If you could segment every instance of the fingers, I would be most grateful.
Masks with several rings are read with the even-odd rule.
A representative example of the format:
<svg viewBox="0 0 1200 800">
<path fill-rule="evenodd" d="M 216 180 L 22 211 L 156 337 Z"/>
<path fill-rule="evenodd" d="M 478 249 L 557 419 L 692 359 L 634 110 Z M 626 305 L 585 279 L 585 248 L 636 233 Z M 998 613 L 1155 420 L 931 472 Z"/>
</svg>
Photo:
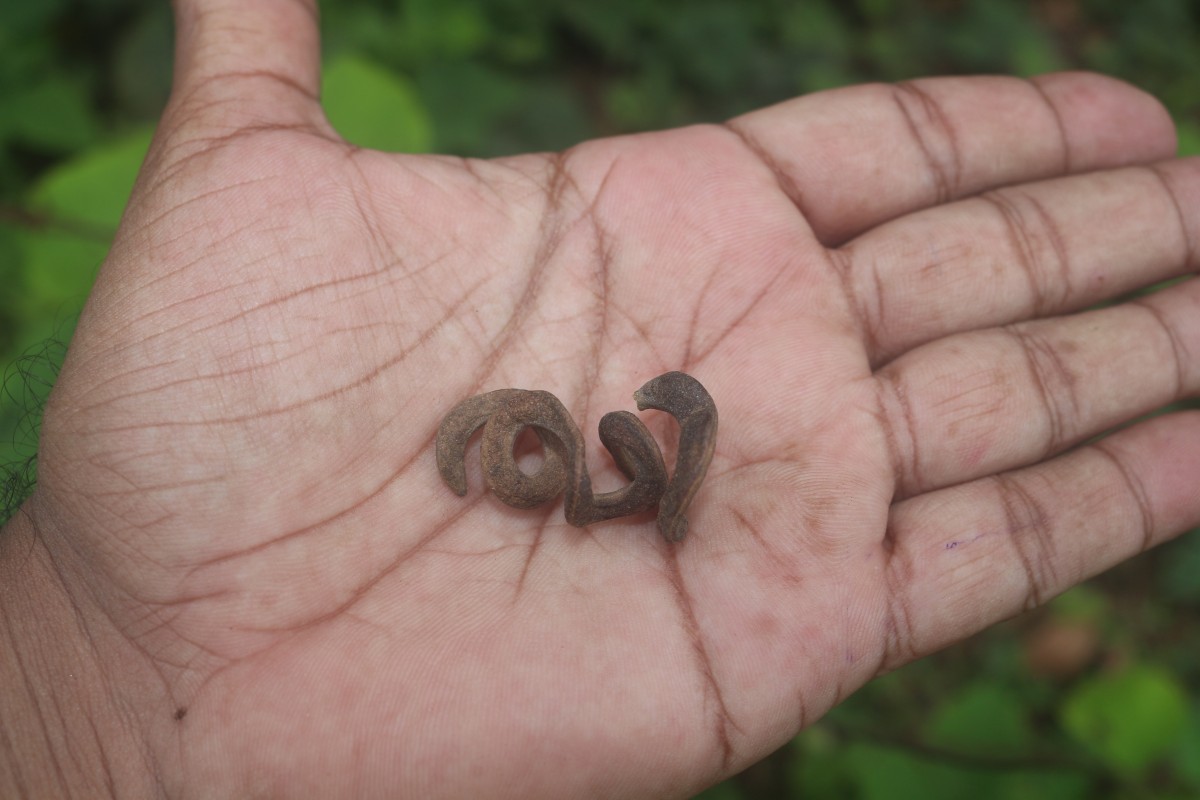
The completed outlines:
<svg viewBox="0 0 1200 800">
<path fill-rule="evenodd" d="M 202 114 L 215 125 L 234 127 L 319 124 L 321 117 L 319 101 L 320 75 L 319 37 L 316 0 L 175 0 L 176 24 L 176 59 L 171 108 L 189 115 Z"/>
<path fill-rule="evenodd" d="M 986 195 L 913 214 L 874 229 L 837 252 L 873 363 L 881 363 L 919 344 L 949 334 L 1073 310 L 1198 268 L 1196 245 L 1200 240 L 1200 158 L 1065 178 L 997 190 Z"/>
<path fill-rule="evenodd" d="M 1200 394 L 1200 280 L 1191 280 L 1133 302 L 1083 314 L 950 337 L 912 351 L 877 373 L 882 407 L 892 449 L 898 496 L 908 496 L 1038 461 L 1088 437 L 1183 397 Z"/>
<path fill-rule="evenodd" d="M 1174 156 L 1175 138 L 1170 116 L 1154 98 L 1124 83 L 1094 74 L 1062 73 L 1027 81 L 1001 77 L 923 79 L 895 86 L 877 85 L 861 86 L 809 95 L 734 119 L 730 125 L 777 173 L 779 180 L 825 244 L 834 246 L 880 223 L 906 213 L 999 186 L 1084 171 L 1159 160 Z"/>
<path fill-rule="evenodd" d="M 893 594 L 890 617 L 882 623 L 893 628 L 884 662 L 885 669 L 925 655 L 1019 612 L 1037 606 L 1076 583 L 1200 523 L 1200 412 L 1187 412 L 1157 418 L 1043 464 L 913 498 L 893 506 L 890 524 L 893 546 L 888 564 L 888 584 Z"/>
</svg>

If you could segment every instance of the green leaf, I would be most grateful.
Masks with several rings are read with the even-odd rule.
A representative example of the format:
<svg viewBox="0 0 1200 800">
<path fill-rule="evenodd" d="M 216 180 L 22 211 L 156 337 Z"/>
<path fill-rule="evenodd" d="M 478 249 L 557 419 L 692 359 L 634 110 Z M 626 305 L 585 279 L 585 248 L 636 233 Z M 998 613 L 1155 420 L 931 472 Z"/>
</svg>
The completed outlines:
<svg viewBox="0 0 1200 800">
<path fill-rule="evenodd" d="M 73 225 L 111 234 L 120 220 L 139 169 L 147 151 L 152 134 L 151 129 L 143 129 L 117 140 L 92 148 L 48 172 L 32 188 L 30 195 L 32 209 L 72 223 Z"/>
<path fill-rule="evenodd" d="M 778 21 L 779 35 L 788 52 L 799 56 L 794 85 L 795 90 L 810 91 L 852 83 L 850 68 L 854 45 L 854 33 L 846 24 L 842 15 L 833 9 L 827 0 L 790 5 L 780 10 Z"/>
<path fill-rule="evenodd" d="M 52 76 L 13 93 L 0 106 L 0 136 L 19 141 L 28 147 L 48 152 L 69 152 L 91 143 L 97 136 L 98 128 L 85 92 L 75 83 L 60 77 Z"/>
<path fill-rule="evenodd" d="M 21 232 L 25 295 L 23 304 L 31 320 L 60 317 L 77 309 L 86 297 L 96 273 L 107 252 L 149 144 L 151 131 L 143 130 L 104 146 L 90 149 L 49 172 L 32 188 L 29 208 L 45 223 L 38 228 Z"/>
<path fill-rule="evenodd" d="M 137 19 L 122 27 L 122 35 L 115 43 L 112 68 L 112 86 L 117 99 L 124 110 L 141 118 L 154 118 L 160 115 L 170 92 L 173 55 L 171 9 L 166 3 L 152 3 L 145 7 Z"/>
<path fill-rule="evenodd" d="M 1028 32 L 1024 35 L 1015 38 L 1012 47 L 1011 59 L 1016 73 L 1021 75 L 1030 76 L 1067 68 L 1070 64 L 1066 62 L 1056 48 L 1052 39 L 1043 30 L 1037 29 Z"/>
<path fill-rule="evenodd" d="M 727 780 L 708 789 L 695 796 L 692 800 L 742 800 L 744 795 L 736 783 L 731 780 Z"/>
<path fill-rule="evenodd" d="M 1025 768 L 999 769 L 976 767 L 955 760 L 949 749 L 941 755 L 855 742 L 845 752 L 845 759 L 851 766 L 849 772 L 858 788 L 854 795 L 865 800 L 995 800 L 1083 800 L 1091 796 L 1089 782 L 1085 775 L 1068 769 Z M 848 796 L 845 792 L 831 796 Z"/>
<path fill-rule="evenodd" d="M 1088 779 L 1084 774 L 1065 770 L 1057 771 L 1039 769 L 1035 770 L 1022 770 L 1006 773 L 999 782 L 998 799 L 1003 800 L 1085 800 L 1096 797 Z"/>
<path fill-rule="evenodd" d="M 587 41 L 589 46 L 598 49 L 608 61 L 619 64 L 628 63 L 638 57 L 640 41 L 647 29 L 652 28 L 660 11 L 651 3 L 631 2 L 605 3 L 606 4 L 576 3 L 562 4 L 563 21 L 577 37 Z"/>
<path fill-rule="evenodd" d="M 1096 622 L 1107 620 L 1111 615 L 1111 601 L 1104 593 L 1089 585 L 1081 585 L 1067 591 L 1050 602 L 1049 608 L 1056 616 L 1063 619 Z"/>
<path fill-rule="evenodd" d="M 511 78 L 500 72 L 483 70 L 469 65 L 448 63 L 443 67 L 427 70 L 420 75 L 421 92 L 436 116 L 439 146 L 455 153 L 485 157 L 564 148 L 594 135 L 577 92 L 556 81 Z M 462 102 L 463 97 L 475 98 L 469 103 Z"/>
<path fill-rule="evenodd" d="M 624 79 L 613 80 L 609 85 L 603 99 L 608 116 L 623 129 L 633 131 L 665 126 L 677 121 L 684 116 L 684 110 L 679 93 L 673 84 L 674 76 L 667 70 L 654 65 L 647 69 Z"/>
<path fill-rule="evenodd" d="M 496 132 L 496 152 L 508 154 L 542 150 L 555 150 L 568 147 L 587 138 L 592 131 L 578 92 L 558 82 L 534 82 L 526 81 L 519 105 L 513 107 Z"/>
<path fill-rule="evenodd" d="M 495 148 L 495 133 L 514 108 L 520 107 L 526 87 L 522 81 L 512 78 L 497 70 L 489 69 L 469 61 L 459 62 L 450 61 L 422 71 L 417 77 L 418 87 L 425 103 L 431 114 L 437 131 L 439 148 L 457 154 L 486 157 L 499 154 Z M 471 98 L 471 102 L 463 102 L 463 98 Z"/>
<path fill-rule="evenodd" d="M 1187 721 L 1187 694 L 1172 674 L 1153 666 L 1137 665 L 1115 674 L 1106 674 L 1082 683 L 1067 697 L 1061 712 L 1063 726 L 1075 739 L 1101 757 L 1120 775 L 1136 779 L 1174 746 Z"/>
<path fill-rule="evenodd" d="M 885 22 L 899 11 L 897 0 L 857 0 L 856 4 L 859 11 L 868 22 L 875 23 Z"/>
<path fill-rule="evenodd" d="M 974 772 L 937 762 L 920 758 L 903 750 L 862 743 L 857 743 L 850 746 L 846 754 L 863 800 L 959 800 L 967 796 L 977 800 L 995 797 L 995 790 L 989 773 Z"/>
<path fill-rule="evenodd" d="M 36 33 L 40 34 L 54 16 L 60 12 L 62 7 L 66 5 L 67 0 L 38 0 L 38 2 L 0 2 L 0 41 L 6 38 L 5 34 L 14 37 L 26 37 Z"/>
<path fill-rule="evenodd" d="M 699 2 L 695 0 L 688 4 L 687 13 L 671 17 L 663 32 L 667 44 L 671 49 L 672 62 L 677 65 L 682 76 L 704 90 L 717 96 L 733 94 L 747 79 L 747 72 L 756 46 L 747 8 L 734 4 L 718 2 Z"/>
<path fill-rule="evenodd" d="M 29 310 L 37 309 L 37 316 L 54 318 L 78 310 L 86 299 L 99 268 L 108 251 L 108 244 L 68 235 L 55 236 L 42 233 L 33 233 L 24 237 L 27 301 Z"/>
<path fill-rule="evenodd" d="M 799 733 L 791 744 L 792 756 L 787 763 L 788 781 L 796 797 L 832 798 L 849 797 L 854 795 L 855 778 L 846 762 L 845 751 L 839 740 L 819 723 Z"/>
<path fill-rule="evenodd" d="M 1193 788 L 1200 790 L 1200 706 L 1193 706 L 1187 723 L 1174 750 L 1174 755 L 1172 762 L 1175 767 L 1177 774 Z"/>
<path fill-rule="evenodd" d="M 1018 754 L 1027 751 L 1031 738 L 1031 731 L 1024 713 L 1025 705 L 1019 696 L 992 683 L 980 682 L 968 687 L 939 708 L 930 722 L 929 742 L 956 752 L 986 756 Z"/>
<path fill-rule="evenodd" d="M 1188 120 L 1182 120 L 1177 123 L 1178 149 L 1179 156 L 1189 156 L 1200 155 L 1200 123 Z"/>
<path fill-rule="evenodd" d="M 356 56 L 343 56 L 332 59 L 326 66 L 323 78 L 323 103 L 330 122 L 345 139 L 362 147 L 403 152 L 425 152 L 431 147 L 432 135 L 428 114 L 408 80 L 376 64 Z"/>
<path fill-rule="evenodd" d="M 1184 602 L 1200 603 L 1200 528 L 1166 545 L 1163 554 L 1166 557 L 1159 560 L 1159 571 L 1165 595 L 1171 599 Z"/>
<path fill-rule="evenodd" d="M 407 0 L 401 6 L 400 33 L 409 53 L 424 62 L 446 58 L 468 57 L 476 52 L 494 35 L 479 5 L 471 0 Z"/>
</svg>

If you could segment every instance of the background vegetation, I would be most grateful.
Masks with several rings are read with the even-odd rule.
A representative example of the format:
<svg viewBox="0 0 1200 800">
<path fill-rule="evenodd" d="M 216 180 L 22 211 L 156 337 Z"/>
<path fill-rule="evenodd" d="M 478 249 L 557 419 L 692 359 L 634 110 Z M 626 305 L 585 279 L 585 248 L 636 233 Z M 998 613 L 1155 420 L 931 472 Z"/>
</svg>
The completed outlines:
<svg viewBox="0 0 1200 800">
<path fill-rule="evenodd" d="M 1200 5 L 1194 0 L 1041 0 L 1025 3 L 996 0 L 605 0 L 343 0 L 322 4 L 326 53 L 325 100 L 332 119 L 345 136 L 364 146 L 485 156 L 568 146 L 582 138 L 719 119 L 801 93 L 862 81 L 970 72 L 1034 73 L 1061 68 L 1092 68 L 1136 82 L 1164 100 L 1179 123 L 1182 152 L 1200 154 Z M 1061 597 L 1045 608 L 871 684 L 776 754 L 704 795 L 709 798 L 800 797 L 875 800 L 962 798 L 1200 798 L 1200 535 L 1197 531 Z M 52 384 L 76 315 L 114 231 L 170 81 L 171 19 L 164 0 L 41 0 L 0 3 L 0 365 L 10 364 L 0 409 L 0 464 L 11 464 L 0 505 L 12 509 L 32 486 L 39 405 Z"/>
</svg>

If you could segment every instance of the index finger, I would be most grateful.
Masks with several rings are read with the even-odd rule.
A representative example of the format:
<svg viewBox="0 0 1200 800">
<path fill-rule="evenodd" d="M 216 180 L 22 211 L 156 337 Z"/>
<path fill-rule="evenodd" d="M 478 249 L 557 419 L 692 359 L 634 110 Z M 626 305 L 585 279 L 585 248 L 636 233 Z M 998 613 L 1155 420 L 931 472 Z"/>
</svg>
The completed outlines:
<svg viewBox="0 0 1200 800">
<path fill-rule="evenodd" d="M 1059 73 L 1026 80 L 1010 77 L 932 78 L 891 85 L 864 85 L 809 95 L 735 118 L 728 124 L 769 167 L 825 245 L 835 245 L 902 214 L 1004 185 L 1099 169 L 1157 161 L 1174 155 L 1176 144 L 1173 122 L 1155 98 L 1125 83 L 1096 74 Z"/>
</svg>

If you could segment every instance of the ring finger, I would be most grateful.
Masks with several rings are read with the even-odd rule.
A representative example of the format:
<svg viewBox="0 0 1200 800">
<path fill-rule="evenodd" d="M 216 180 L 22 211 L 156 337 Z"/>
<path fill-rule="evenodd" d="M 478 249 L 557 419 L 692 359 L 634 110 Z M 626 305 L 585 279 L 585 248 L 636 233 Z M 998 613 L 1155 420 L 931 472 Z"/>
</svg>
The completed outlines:
<svg viewBox="0 0 1200 800">
<path fill-rule="evenodd" d="M 948 337 L 910 351 L 875 373 L 900 496 L 907 496 L 1036 462 L 1125 421 L 1179 399 L 1200 393 L 1200 280 L 1190 280 L 1139 300 L 1072 316 L 1028 322 Z"/>
</svg>

